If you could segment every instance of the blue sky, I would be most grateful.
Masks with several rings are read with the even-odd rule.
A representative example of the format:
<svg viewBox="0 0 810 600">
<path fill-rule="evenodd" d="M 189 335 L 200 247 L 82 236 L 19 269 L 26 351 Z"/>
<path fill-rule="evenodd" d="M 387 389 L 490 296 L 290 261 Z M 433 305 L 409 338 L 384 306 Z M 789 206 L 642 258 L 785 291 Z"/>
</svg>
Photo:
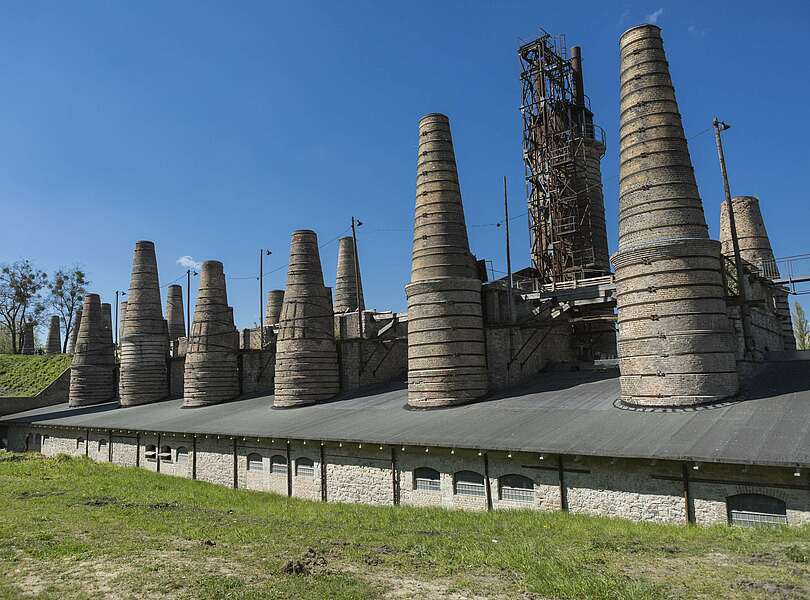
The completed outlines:
<svg viewBox="0 0 810 600">
<path fill-rule="evenodd" d="M 695 135 L 708 128 L 715 113 L 732 125 L 725 138 L 733 194 L 759 195 L 777 257 L 809 252 L 810 202 L 806 199 L 810 129 L 806 115 L 810 84 L 805 60 L 810 32 L 810 2 L 783 2 L 771 11 L 760 2 L 661 2 L 647 2 L 407 2 L 5 2 L 0 7 L 0 196 L 3 205 L 0 262 L 29 258 L 48 271 L 77 261 L 85 266 L 96 290 L 108 301 L 116 289 L 127 289 L 133 242 L 145 238 L 156 242 L 161 281 L 165 285 L 184 273 L 178 257 L 221 260 L 229 277 L 229 295 L 240 328 L 258 320 L 257 273 L 259 247 L 271 248 L 264 289 L 284 286 L 290 232 L 311 227 L 325 243 L 347 229 L 352 214 L 364 221 L 359 240 L 367 306 L 382 309 L 405 309 L 404 285 L 409 277 L 418 118 L 429 111 L 450 115 L 473 253 L 505 271 L 502 229 L 493 226 L 502 216 L 502 176 L 509 176 L 511 214 L 524 212 L 517 48 L 544 28 L 583 48 L 586 87 L 597 120 L 606 130 L 609 148 L 602 165 L 612 252 L 616 245 L 619 34 L 628 27 L 652 18 L 661 25 L 687 135 Z M 689 141 L 712 235 L 716 237 L 721 187 L 712 135 L 709 131 Z M 512 224 L 513 265 L 528 265 L 528 231 L 522 218 Z M 337 243 L 321 248 L 326 284 L 333 285 Z"/>
</svg>

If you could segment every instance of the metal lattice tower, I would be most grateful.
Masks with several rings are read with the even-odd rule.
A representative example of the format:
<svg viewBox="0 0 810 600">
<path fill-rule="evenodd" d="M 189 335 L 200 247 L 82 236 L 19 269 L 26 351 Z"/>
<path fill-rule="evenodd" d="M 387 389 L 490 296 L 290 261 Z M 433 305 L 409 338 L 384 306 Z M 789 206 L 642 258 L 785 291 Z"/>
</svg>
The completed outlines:
<svg viewBox="0 0 810 600">
<path fill-rule="evenodd" d="M 605 152 L 603 129 L 593 124 L 593 116 L 583 89 L 578 49 L 569 59 L 564 36 L 554 37 L 544 31 L 539 38 L 520 47 L 518 53 L 521 66 L 521 109 L 523 128 L 523 152 L 530 233 L 532 262 L 543 284 L 601 275 L 609 271 L 599 162 Z"/>
</svg>

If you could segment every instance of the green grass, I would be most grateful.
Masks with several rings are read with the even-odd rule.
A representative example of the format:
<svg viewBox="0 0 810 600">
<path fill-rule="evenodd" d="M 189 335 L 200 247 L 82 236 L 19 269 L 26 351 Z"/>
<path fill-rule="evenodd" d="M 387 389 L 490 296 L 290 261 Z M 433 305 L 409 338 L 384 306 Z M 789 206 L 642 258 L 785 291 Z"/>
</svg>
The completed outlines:
<svg viewBox="0 0 810 600">
<path fill-rule="evenodd" d="M 749 529 L 720 526 L 708 528 L 646 524 L 576 515 L 522 511 L 475 513 L 434 509 L 325 504 L 217 486 L 79 459 L 0 453 L 0 599 L 19 597 L 24 592 L 39 598 L 174 598 L 231 599 L 480 598 L 518 599 L 803 598 L 810 597 L 810 528 Z M 303 560 L 308 552 L 318 558 L 309 575 L 284 574 L 282 568 L 287 561 Z"/>
<path fill-rule="evenodd" d="M 0 355 L 0 396 L 11 396 L 18 397 L 33 396 L 54 381 L 71 363 L 71 355 L 30 356 L 18 355 Z"/>
</svg>

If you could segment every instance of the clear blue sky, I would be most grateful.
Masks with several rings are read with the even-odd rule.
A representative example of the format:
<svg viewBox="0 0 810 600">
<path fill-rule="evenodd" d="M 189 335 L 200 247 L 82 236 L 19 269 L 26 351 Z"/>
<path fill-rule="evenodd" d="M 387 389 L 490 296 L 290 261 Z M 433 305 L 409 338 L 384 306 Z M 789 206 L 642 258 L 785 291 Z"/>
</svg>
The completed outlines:
<svg viewBox="0 0 810 600">
<path fill-rule="evenodd" d="M 286 264 L 291 230 L 312 227 L 324 243 L 345 230 L 353 213 L 364 221 L 359 244 L 368 307 L 403 310 L 409 272 L 418 118 L 429 111 L 451 116 L 472 250 L 505 271 L 502 230 L 491 225 L 502 217 L 501 177 L 509 176 L 512 214 L 524 212 L 517 46 L 535 37 L 540 26 L 583 48 L 586 85 L 597 120 L 608 133 L 608 152 L 602 164 L 612 252 L 616 245 L 619 34 L 628 27 L 653 17 L 662 28 L 687 135 L 705 130 L 715 113 L 733 125 L 726 137 L 732 193 L 759 195 L 777 257 L 809 252 L 808 141 L 810 2 L 646 2 L 374 2 L 4 2 L 0 8 L 0 193 L 3 205 L 0 262 L 29 257 L 46 271 L 75 261 L 84 264 L 96 290 L 108 301 L 116 288 L 127 289 L 133 245 L 138 238 L 156 241 L 162 285 L 183 274 L 178 257 L 222 260 L 230 277 L 255 275 L 260 246 L 273 249 L 266 271 Z M 712 136 L 708 132 L 689 141 L 711 231 L 716 238 L 721 187 Z M 228 292 L 240 327 L 258 320 L 256 279 L 231 279 Z M 528 234 L 524 219 L 513 221 L 513 262 L 517 268 L 528 264 Z M 337 244 L 321 249 L 327 286 L 333 285 Z M 284 268 L 267 277 L 265 288 L 284 287 Z"/>
</svg>

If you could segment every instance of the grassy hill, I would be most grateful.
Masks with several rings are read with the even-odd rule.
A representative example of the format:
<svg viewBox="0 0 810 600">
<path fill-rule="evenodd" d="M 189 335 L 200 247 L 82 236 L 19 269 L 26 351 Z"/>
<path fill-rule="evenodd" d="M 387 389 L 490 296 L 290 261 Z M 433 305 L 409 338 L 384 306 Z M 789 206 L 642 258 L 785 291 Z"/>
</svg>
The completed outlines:
<svg viewBox="0 0 810 600">
<path fill-rule="evenodd" d="M 325 504 L 217 486 L 79 459 L 0 453 L 0 598 L 18 598 L 23 592 L 37 598 L 354 599 L 528 599 L 777 598 L 807 598 L 810 593 L 810 528 L 745 529 L 722 526 L 708 528 L 646 524 L 577 515 L 523 511 L 473 513 L 435 509 Z"/>
<path fill-rule="evenodd" d="M 0 396 L 33 396 L 52 382 L 70 365 L 71 359 L 70 355 L 25 356 L 21 355 L 0 355 Z"/>
</svg>

